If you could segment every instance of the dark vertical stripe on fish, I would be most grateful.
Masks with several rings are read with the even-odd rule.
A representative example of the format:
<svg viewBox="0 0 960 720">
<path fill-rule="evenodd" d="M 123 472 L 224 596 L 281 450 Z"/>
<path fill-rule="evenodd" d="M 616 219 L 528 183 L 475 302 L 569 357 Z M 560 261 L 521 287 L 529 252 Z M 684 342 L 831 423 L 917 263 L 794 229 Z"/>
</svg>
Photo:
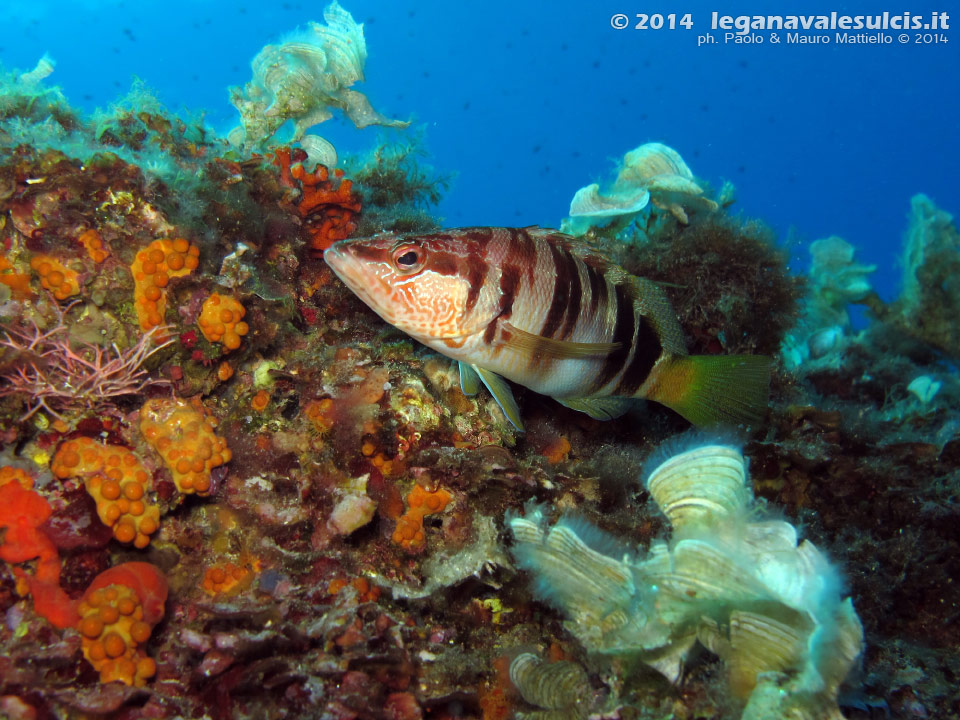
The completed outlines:
<svg viewBox="0 0 960 720">
<path fill-rule="evenodd" d="M 495 231 L 494 228 L 486 227 L 474 227 L 465 230 L 464 235 L 468 240 L 484 245 L 493 237 Z"/>
<path fill-rule="evenodd" d="M 576 273 L 576 268 L 572 256 L 568 253 L 563 252 L 552 243 L 547 243 L 554 263 L 554 284 L 551 303 L 544 323 L 539 333 L 540 337 L 553 338 L 563 319 L 567 308 L 570 290 L 571 272 Z"/>
<path fill-rule="evenodd" d="M 523 267 L 526 259 L 523 256 L 522 251 L 523 247 L 522 230 L 515 228 L 507 228 L 509 238 L 508 240 L 506 254 L 503 262 L 504 266 L 512 265 L 514 266 Z"/>
<path fill-rule="evenodd" d="M 478 299 L 488 271 L 489 267 L 488 263 L 482 258 L 475 254 L 470 254 L 467 259 L 467 276 L 469 284 L 469 289 L 466 301 L 465 308 L 468 312 L 473 309 Z"/>
<path fill-rule="evenodd" d="M 629 356 L 634 332 L 634 320 L 635 312 L 633 300 L 623 286 L 617 285 L 614 296 L 616 319 L 612 342 L 620 343 L 620 347 L 608 356 L 596 380 L 595 390 L 599 390 L 617 376 Z"/>
<path fill-rule="evenodd" d="M 589 310 L 589 314 L 592 318 L 597 316 L 600 302 L 603 301 L 605 311 L 606 295 L 606 284 L 605 279 L 600 270 L 588 264 L 585 264 L 587 271 L 589 282 L 590 293 Z"/>
<path fill-rule="evenodd" d="M 559 338 L 565 340 L 570 339 L 581 313 L 582 288 L 579 270 L 580 262 L 570 253 L 565 251 L 564 255 L 569 259 L 570 267 L 570 278 L 568 299 L 563 326 L 561 328 Z"/>
<path fill-rule="evenodd" d="M 663 350 L 658 334 L 649 319 L 644 316 L 640 316 L 634 343 L 634 353 L 614 393 L 615 395 L 632 396 L 637 392 L 646 379 Z"/>
<path fill-rule="evenodd" d="M 532 286 L 534 282 L 537 256 L 537 244 L 526 230 L 510 228 L 511 240 L 510 250 L 505 265 L 509 264 L 513 260 L 518 267 L 526 268 L 528 284 Z"/>
<path fill-rule="evenodd" d="M 485 343 L 491 344 L 495 338 L 498 321 L 502 319 L 508 319 L 512 312 L 512 306 L 520 283 L 520 269 L 515 265 L 505 265 L 501 271 L 500 284 L 501 297 L 500 302 L 500 310 L 497 316 L 488 324 L 483 337 Z"/>
</svg>

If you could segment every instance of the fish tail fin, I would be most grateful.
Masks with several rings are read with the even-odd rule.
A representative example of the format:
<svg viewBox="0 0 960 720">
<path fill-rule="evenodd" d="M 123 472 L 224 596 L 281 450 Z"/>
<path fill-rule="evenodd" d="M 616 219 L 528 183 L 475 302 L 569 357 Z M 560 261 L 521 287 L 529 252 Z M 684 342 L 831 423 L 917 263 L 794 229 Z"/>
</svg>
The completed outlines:
<svg viewBox="0 0 960 720">
<path fill-rule="evenodd" d="M 674 355 L 664 358 L 655 370 L 655 374 L 643 396 L 667 406 L 696 426 L 754 424 L 762 419 L 768 402 L 771 361 L 771 357 L 755 355 L 709 355 L 693 356 Z"/>
</svg>

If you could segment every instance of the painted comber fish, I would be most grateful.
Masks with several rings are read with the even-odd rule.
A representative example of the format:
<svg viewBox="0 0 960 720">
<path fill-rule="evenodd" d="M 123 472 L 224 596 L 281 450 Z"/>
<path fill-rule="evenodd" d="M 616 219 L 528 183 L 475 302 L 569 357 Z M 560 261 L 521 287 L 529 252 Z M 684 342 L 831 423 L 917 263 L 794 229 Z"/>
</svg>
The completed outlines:
<svg viewBox="0 0 960 720">
<path fill-rule="evenodd" d="M 518 407 L 506 378 L 601 420 L 621 416 L 638 397 L 665 404 L 696 425 L 751 423 L 760 419 L 767 401 L 771 360 L 763 356 L 688 356 L 678 319 L 662 290 L 652 281 L 631 276 L 593 256 L 576 239 L 547 229 L 477 227 L 419 235 L 386 234 L 337 242 L 324 253 L 325 260 L 343 282 L 382 318 L 430 348 L 459 361 L 462 391 L 472 396 L 483 382 L 515 427 L 523 429 Z"/>
</svg>

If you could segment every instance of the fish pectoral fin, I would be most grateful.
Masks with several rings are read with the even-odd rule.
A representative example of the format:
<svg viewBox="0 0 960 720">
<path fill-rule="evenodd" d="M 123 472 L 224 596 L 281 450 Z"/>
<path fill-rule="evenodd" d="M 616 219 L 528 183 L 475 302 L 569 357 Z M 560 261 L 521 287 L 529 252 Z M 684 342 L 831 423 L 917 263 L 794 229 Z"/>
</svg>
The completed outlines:
<svg viewBox="0 0 960 720">
<path fill-rule="evenodd" d="M 533 334 L 520 329 L 508 322 L 504 322 L 501 328 L 511 336 L 504 343 L 533 356 L 547 356 L 559 359 L 572 359 L 594 357 L 601 357 L 611 354 L 622 346 L 620 342 L 604 343 L 589 343 L 564 341 Z"/>
<path fill-rule="evenodd" d="M 622 397 L 593 397 L 591 398 L 567 399 L 554 399 L 559 403 L 571 409 L 583 412 L 598 420 L 611 420 L 621 416 L 630 410 L 635 403 L 634 398 Z"/>
<path fill-rule="evenodd" d="M 509 421 L 519 431 L 524 431 L 519 409 L 508 382 L 493 372 L 480 368 L 475 365 L 468 366 L 480 379 L 489 391 L 502 410 Z"/>
<path fill-rule="evenodd" d="M 461 389 L 464 395 L 469 396 L 475 396 L 479 390 L 480 384 L 480 379 L 477 373 L 472 366 L 461 361 L 458 361 Z"/>
</svg>

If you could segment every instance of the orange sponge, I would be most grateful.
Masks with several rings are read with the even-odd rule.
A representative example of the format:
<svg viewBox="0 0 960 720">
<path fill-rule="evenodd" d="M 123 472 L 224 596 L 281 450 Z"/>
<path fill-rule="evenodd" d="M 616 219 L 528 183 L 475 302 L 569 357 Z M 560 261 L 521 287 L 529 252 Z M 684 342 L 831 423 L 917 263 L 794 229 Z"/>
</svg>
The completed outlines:
<svg viewBox="0 0 960 720">
<path fill-rule="evenodd" d="M 207 495 L 211 486 L 210 472 L 214 468 L 230 461 L 232 455 L 225 440 L 214 433 L 215 420 L 198 400 L 193 404 L 177 398 L 156 398 L 147 401 L 140 410 L 140 430 L 145 439 L 159 452 L 170 471 L 177 487 L 181 493 Z"/>
<path fill-rule="evenodd" d="M 83 656 L 100 672 L 102 682 L 120 681 L 130 685 L 141 686 L 156 673 L 156 663 L 144 653 L 142 647 L 149 638 L 153 627 L 162 619 L 168 592 L 167 579 L 154 565 L 141 562 L 129 562 L 104 571 L 88 587 L 78 606 L 80 619 L 76 626 L 82 637 Z"/>
<path fill-rule="evenodd" d="M 0 559 L 10 563 L 22 563 L 35 560 L 35 572 L 31 576 L 19 568 L 13 568 L 17 581 L 17 591 L 23 595 L 30 593 L 33 597 L 35 611 L 59 628 L 69 627 L 75 622 L 76 614 L 74 604 L 59 586 L 60 562 L 56 546 L 39 527 L 51 516 L 51 508 L 46 499 L 31 489 L 24 487 L 20 481 L 8 481 L 0 486 L 0 530 L 5 531 L 0 534 Z"/>
<path fill-rule="evenodd" d="M 51 516 L 51 508 L 46 499 L 31 489 L 25 488 L 18 482 L 8 482 L 0 486 L 0 528 L 5 530 L 0 547 L 0 559 L 12 563 L 20 563 L 39 558 L 42 565 L 54 558 L 57 570 L 55 574 L 59 577 L 59 561 L 56 548 L 50 540 L 39 528 Z"/>
<path fill-rule="evenodd" d="M 114 538 L 123 543 L 133 542 L 138 549 L 149 545 L 150 537 L 159 527 L 159 508 L 149 502 L 148 494 L 152 489 L 151 477 L 134 454 L 125 447 L 101 444 L 90 438 L 80 437 L 63 443 L 54 457 L 50 468 L 58 478 L 81 477 L 88 492 L 96 502 L 98 514 L 102 522 L 113 529 Z"/>
<path fill-rule="evenodd" d="M 334 401 L 329 398 L 321 398 L 323 399 L 309 401 L 304 407 L 304 414 L 311 423 L 318 434 L 322 435 L 329 431 L 336 423 Z"/>
<path fill-rule="evenodd" d="M 105 248 L 101 235 L 97 230 L 91 228 L 86 230 L 78 236 L 77 240 L 83 245 L 91 259 L 96 263 L 101 263 L 108 257 L 109 253 Z"/>
<path fill-rule="evenodd" d="M 392 537 L 395 543 L 407 549 L 418 549 L 425 544 L 425 536 L 423 522 L 424 516 L 443 511 L 453 497 L 449 492 L 441 488 L 431 492 L 419 485 L 415 485 L 407 498 L 408 506 L 407 512 L 399 518 L 397 525 Z"/>
<path fill-rule="evenodd" d="M 373 602 L 377 601 L 381 593 L 381 589 L 377 586 L 371 584 L 367 578 L 361 576 L 354 578 L 350 583 L 345 577 L 337 577 L 330 581 L 328 585 L 328 593 L 331 595 L 337 595 L 341 590 L 349 585 L 356 589 L 358 601 L 362 603 Z"/>
<path fill-rule="evenodd" d="M 217 596 L 224 597 L 234 595 L 250 587 L 255 577 L 254 570 L 259 567 L 259 562 L 255 563 L 253 568 L 245 566 L 240 566 L 230 562 L 210 566 L 205 573 L 202 585 L 204 591 L 213 598 Z"/>
<path fill-rule="evenodd" d="M 290 167 L 290 175 L 302 183 L 302 196 L 297 209 L 304 222 L 307 231 L 310 236 L 312 249 L 321 252 L 337 241 L 349 237 L 356 229 L 355 216 L 362 210 L 359 196 L 352 191 L 352 182 L 342 178 L 342 171 L 335 171 L 335 176 L 341 180 L 335 190 L 327 167 L 317 164 L 313 173 L 308 173 L 301 163 Z"/>
<path fill-rule="evenodd" d="M 241 303 L 231 296 L 224 296 L 214 292 L 204 303 L 197 322 L 206 339 L 212 342 L 222 342 L 227 351 L 237 349 L 241 343 L 241 337 L 246 335 L 249 330 L 248 324 L 242 320 L 247 312 Z"/>
<path fill-rule="evenodd" d="M 5 256 L 0 256 L 0 283 L 7 285 L 10 289 L 14 297 L 18 299 L 26 299 L 32 296 L 32 291 L 30 287 L 30 277 L 28 273 L 22 273 L 16 272 L 15 266 Z"/>
<path fill-rule="evenodd" d="M 58 260 L 49 255 L 37 254 L 31 259 L 30 266 L 40 277 L 41 284 L 44 288 L 53 293 L 56 299 L 64 300 L 79 293 L 78 274 L 64 265 Z"/>
<path fill-rule="evenodd" d="M 32 476 L 25 471 L 19 468 L 15 468 L 11 466 L 3 466 L 0 470 L 0 486 L 4 485 L 10 482 L 16 482 L 20 484 L 22 488 L 29 490 L 34 487 L 34 480 Z"/>
<path fill-rule="evenodd" d="M 541 451 L 542 455 L 547 459 L 550 464 L 558 464 L 567 460 L 572 447 L 566 436 L 561 435 L 547 444 Z"/>
<path fill-rule="evenodd" d="M 198 266 L 199 248 L 182 238 L 171 240 L 156 240 L 138 253 L 130 268 L 135 282 L 135 306 L 141 328 L 146 331 L 163 323 L 166 305 L 166 288 L 171 278 L 187 275 Z"/>
</svg>

